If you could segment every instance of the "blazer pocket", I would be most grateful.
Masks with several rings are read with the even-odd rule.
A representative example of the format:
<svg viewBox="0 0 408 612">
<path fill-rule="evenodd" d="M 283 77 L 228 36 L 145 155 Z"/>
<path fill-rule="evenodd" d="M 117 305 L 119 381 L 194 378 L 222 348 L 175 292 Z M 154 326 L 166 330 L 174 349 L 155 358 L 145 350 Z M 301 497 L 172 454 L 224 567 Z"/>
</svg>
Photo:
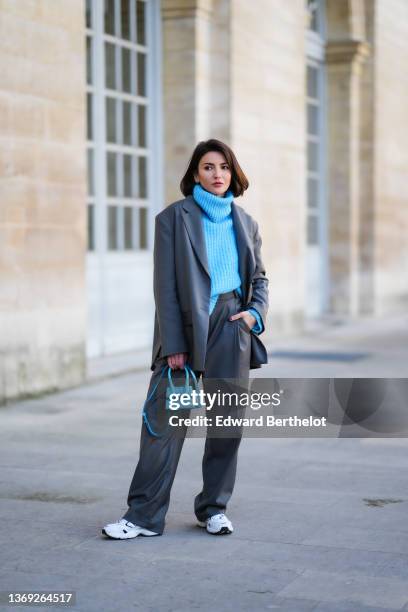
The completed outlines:
<svg viewBox="0 0 408 612">
<path fill-rule="evenodd" d="M 246 333 L 251 334 L 251 329 L 244 319 L 242 317 L 238 319 L 238 321 L 241 327 Z"/>
</svg>

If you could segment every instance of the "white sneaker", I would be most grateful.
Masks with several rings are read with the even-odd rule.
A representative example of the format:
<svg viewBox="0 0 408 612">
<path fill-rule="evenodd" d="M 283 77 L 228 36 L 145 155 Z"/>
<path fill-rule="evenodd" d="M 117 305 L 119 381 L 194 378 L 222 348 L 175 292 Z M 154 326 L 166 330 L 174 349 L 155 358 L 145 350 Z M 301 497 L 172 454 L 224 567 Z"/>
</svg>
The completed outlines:
<svg viewBox="0 0 408 612">
<path fill-rule="evenodd" d="M 102 533 L 107 536 L 114 539 L 125 539 L 134 538 L 140 535 L 145 536 L 156 536 L 161 534 L 145 529 L 141 526 L 135 525 L 123 518 L 115 523 L 108 524 L 102 529 Z"/>
<path fill-rule="evenodd" d="M 231 534 L 234 530 L 231 522 L 224 513 L 220 513 L 210 517 L 205 521 L 198 521 L 198 526 L 206 528 L 207 532 L 214 535 L 224 535 Z"/>
</svg>

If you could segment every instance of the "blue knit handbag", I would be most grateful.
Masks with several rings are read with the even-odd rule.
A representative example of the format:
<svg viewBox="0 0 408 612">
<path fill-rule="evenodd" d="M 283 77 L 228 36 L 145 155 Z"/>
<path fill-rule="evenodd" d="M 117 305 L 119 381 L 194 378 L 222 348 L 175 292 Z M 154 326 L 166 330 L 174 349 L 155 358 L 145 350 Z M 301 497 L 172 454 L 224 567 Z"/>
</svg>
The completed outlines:
<svg viewBox="0 0 408 612">
<path fill-rule="evenodd" d="M 164 374 L 167 368 L 168 385 L 166 389 L 166 410 L 171 411 L 176 411 L 183 409 L 201 408 L 205 407 L 205 403 L 200 402 L 200 396 L 196 395 L 194 399 L 191 392 L 195 391 L 199 392 L 197 379 L 193 370 L 186 364 L 184 367 L 186 378 L 183 385 L 174 385 L 171 375 L 172 369 L 167 365 L 163 366 L 162 371 L 158 380 L 151 392 L 146 399 L 143 405 L 142 417 L 148 431 L 153 437 L 162 437 L 169 427 L 168 422 L 165 432 L 160 435 L 154 431 L 149 422 L 146 410 L 146 405 L 153 397 Z M 176 397 L 171 398 L 172 393 L 179 397 L 179 402 Z M 192 384 L 190 384 L 190 374 L 194 385 L 194 390 Z M 172 403 L 175 402 L 176 406 Z"/>
</svg>

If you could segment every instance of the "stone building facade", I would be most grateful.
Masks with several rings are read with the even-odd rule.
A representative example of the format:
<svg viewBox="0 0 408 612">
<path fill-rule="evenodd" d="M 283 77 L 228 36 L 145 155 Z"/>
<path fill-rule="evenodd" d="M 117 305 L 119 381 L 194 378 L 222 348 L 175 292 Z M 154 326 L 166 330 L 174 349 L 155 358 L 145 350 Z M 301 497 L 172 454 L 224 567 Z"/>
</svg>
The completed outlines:
<svg viewBox="0 0 408 612">
<path fill-rule="evenodd" d="M 0 2 L 0 136 L 1 146 L 0 197 L 0 397 L 4 399 L 73 385 L 85 376 L 86 300 L 85 269 L 86 247 L 86 161 L 85 152 L 86 100 L 84 95 L 85 57 L 84 16 L 81 2 L 9 1 Z"/>
<path fill-rule="evenodd" d="M 0 5 L 0 118 L 1 126 L 0 277 L 0 396 L 2 400 L 74 385 L 86 379 L 87 358 L 150 347 L 153 320 L 152 261 L 154 214 L 180 196 L 179 182 L 196 142 L 215 136 L 231 145 L 250 181 L 250 189 L 238 200 L 259 222 L 270 286 L 270 313 L 265 340 L 301 330 L 309 318 L 383 316 L 405 311 L 408 299 L 408 281 L 403 269 L 408 257 L 408 195 L 403 183 L 408 169 L 408 9 L 406 0 L 121 0 L 1 0 Z"/>
</svg>

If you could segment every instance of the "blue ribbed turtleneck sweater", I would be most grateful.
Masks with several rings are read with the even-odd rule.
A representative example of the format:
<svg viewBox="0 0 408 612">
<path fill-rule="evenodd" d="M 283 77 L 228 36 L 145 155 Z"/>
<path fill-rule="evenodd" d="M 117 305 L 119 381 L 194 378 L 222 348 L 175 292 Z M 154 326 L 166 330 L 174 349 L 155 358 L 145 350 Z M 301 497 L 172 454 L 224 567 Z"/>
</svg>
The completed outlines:
<svg viewBox="0 0 408 612">
<path fill-rule="evenodd" d="M 193 188 L 193 198 L 202 210 L 202 219 L 205 238 L 209 271 L 211 280 L 210 313 L 214 310 L 219 294 L 228 292 L 235 289 L 242 295 L 237 244 L 231 209 L 231 204 L 233 200 L 233 194 L 231 190 L 227 191 L 224 198 L 208 192 L 198 182 Z M 256 309 L 250 307 L 250 311 L 258 321 L 252 329 L 253 333 L 260 333 L 263 329 L 262 319 Z"/>
</svg>

